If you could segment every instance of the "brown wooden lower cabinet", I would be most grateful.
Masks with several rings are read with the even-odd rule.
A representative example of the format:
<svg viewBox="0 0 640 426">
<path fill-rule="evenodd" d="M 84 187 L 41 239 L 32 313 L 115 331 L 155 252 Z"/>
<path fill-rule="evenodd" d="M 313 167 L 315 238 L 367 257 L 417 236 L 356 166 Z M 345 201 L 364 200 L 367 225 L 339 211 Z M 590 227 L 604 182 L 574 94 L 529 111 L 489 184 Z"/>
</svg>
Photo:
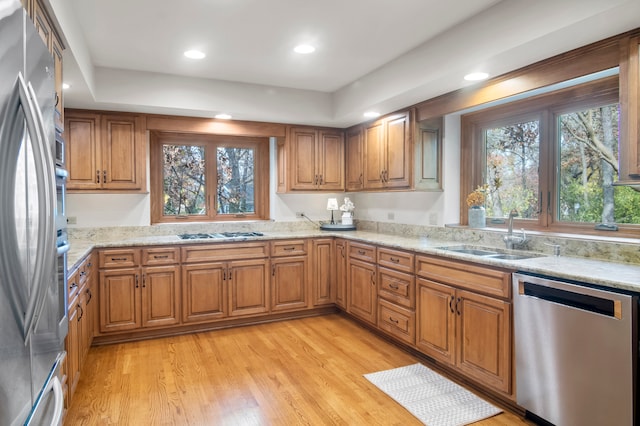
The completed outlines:
<svg viewBox="0 0 640 426">
<path fill-rule="evenodd" d="M 333 304 L 336 300 L 336 291 L 335 278 L 336 274 L 335 265 L 335 257 L 334 242 L 333 238 L 323 238 L 321 239 L 314 239 L 312 243 L 312 274 L 311 278 L 312 290 L 312 305 L 317 306 Z"/>
<path fill-rule="evenodd" d="M 347 242 L 343 239 L 336 239 L 335 244 L 335 269 L 336 305 L 341 308 L 346 310 L 347 306 L 347 277 L 348 273 L 347 266 Z"/>
<path fill-rule="evenodd" d="M 448 365 L 469 378 L 509 398 L 513 398 L 510 271 L 506 270 L 335 238 L 309 239 L 185 246 L 181 248 L 109 249 L 100 251 L 99 310 L 99 330 L 102 335 L 161 329 L 183 328 L 238 318 L 290 313 L 336 305 L 355 317 L 370 324 L 399 342 L 413 347 L 437 361 Z M 71 352 L 67 363 L 69 388 L 75 386 L 83 352 L 86 348 Z M 69 314 L 75 321 L 92 299 L 92 295 L 71 289 L 76 306 Z M 68 348 L 85 329 L 81 322 L 70 326 Z"/>
<path fill-rule="evenodd" d="M 377 310 L 377 292 L 376 281 L 377 279 L 376 266 L 377 265 L 351 258 L 350 257 L 348 265 L 348 279 L 347 312 L 374 325 L 376 324 Z"/>
<path fill-rule="evenodd" d="M 511 303 L 422 278 L 417 279 L 417 297 L 416 318 L 417 324 L 416 347 L 428 356 L 456 367 L 461 372 L 483 384 L 509 396 L 512 391 L 511 368 Z"/>
</svg>

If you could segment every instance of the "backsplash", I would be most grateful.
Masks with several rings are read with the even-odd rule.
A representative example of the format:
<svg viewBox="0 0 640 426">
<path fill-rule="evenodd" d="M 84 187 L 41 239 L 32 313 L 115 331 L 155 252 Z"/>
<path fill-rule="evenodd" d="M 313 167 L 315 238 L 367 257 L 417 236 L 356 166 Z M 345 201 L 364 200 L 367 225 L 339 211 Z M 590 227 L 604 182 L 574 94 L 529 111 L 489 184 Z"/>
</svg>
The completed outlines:
<svg viewBox="0 0 640 426">
<path fill-rule="evenodd" d="M 149 226 L 72 228 L 68 229 L 70 238 L 78 240 L 95 241 L 116 241 L 139 237 L 175 235 L 185 233 L 209 233 L 231 231 L 289 232 L 318 229 L 308 221 L 299 220 L 284 222 L 266 221 L 219 223 L 164 224 Z M 527 241 L 521 249 L 552 255 L 554 251 L 553 245 L 559 245 L 561 256 L 586 258 L 640 265 L 640 240 L 636 239 L 607 240 L 600 238 L 563 235 L 554 235 L 537 232 L 527 232 Z M 357 230 L 409 237 L 426 238 L 499 248 L 506 247 L 502 240 L 505 230 L 473 229 L 461 226 L 424 226 L 359 220 L 357 224 Z"/>
</svg>

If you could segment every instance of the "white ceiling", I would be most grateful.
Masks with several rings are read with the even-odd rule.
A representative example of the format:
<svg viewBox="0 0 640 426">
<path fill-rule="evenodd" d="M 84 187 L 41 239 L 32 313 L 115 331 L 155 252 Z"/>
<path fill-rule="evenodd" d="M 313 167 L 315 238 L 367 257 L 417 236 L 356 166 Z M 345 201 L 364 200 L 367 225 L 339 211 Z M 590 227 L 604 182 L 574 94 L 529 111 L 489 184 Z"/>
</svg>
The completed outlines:
<svg viewBox="0 0 640 426">
<path fill-rule="evenodd" d="M 124 110 L 210 117 L 219 112 L 228 112 L 238 119 L 328 125 L 343 127 L 363 121 L 362 111 L 376 108 L 383 114 L 468 85 L 461 77 L 467 72 L 483 69 L 495 76 L 545 58 L 633 28 L 640 24 L 640 2 L 636 0 L 447 0 L 172 0 L 49 0 L 66 39 L 65 80 L 73 86 L 64 94 L 66 107 Z M 291 50 L 298 43 L 311 43 L 318 49 L 311 55 L 298 55 Z M 201 62 L 184 58 L 183 51 L 196 48 L 208 54 Z"/>
</svg>

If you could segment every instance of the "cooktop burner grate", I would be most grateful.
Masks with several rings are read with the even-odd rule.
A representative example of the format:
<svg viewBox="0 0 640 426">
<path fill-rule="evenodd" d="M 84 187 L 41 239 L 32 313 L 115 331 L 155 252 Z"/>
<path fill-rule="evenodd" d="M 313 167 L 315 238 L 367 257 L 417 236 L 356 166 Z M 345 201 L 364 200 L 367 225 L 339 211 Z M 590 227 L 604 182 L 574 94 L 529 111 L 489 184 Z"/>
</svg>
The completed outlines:
<svg viewBox="0 0 640 426">
<path fill-rule="evenodd" d="M 260 232 L 224 232 L 220 233 L 193 233 L 179 234 L 178 237 L 185 240 L 200 239 L 218 239 L 231 238 L 254 237 L 263 236 L 264 234 Z"/>
</svg>

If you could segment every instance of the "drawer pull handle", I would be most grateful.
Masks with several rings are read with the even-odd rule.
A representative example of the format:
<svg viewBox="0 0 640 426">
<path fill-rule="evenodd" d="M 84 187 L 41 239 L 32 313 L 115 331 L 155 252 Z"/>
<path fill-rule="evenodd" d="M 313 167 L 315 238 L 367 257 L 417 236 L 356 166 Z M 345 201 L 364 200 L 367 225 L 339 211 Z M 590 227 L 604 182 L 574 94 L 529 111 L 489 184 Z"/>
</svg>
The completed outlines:
<svg viewBox="0 0 640 426">
<path fill-rule="evenodd" d="M 400 287 L 396 284 L 389 284 L 389 288 L 393 289 L 394 290 L 398 290 L 399 288 Z"/>
<path fill-rule="evenodd" d="M 284 250 L 287 251 L 291 251 L 295 250 L 295 247 L 285 247 Z"/>
<path fill-rule="evenodd" d="M 449 306 L 451 313 L 454 313 L 453 302 L 455 298 L 456 297 L 452 296 L 450 297 Z"/>
<path fill-rule="evenodd" d="M 462 299 L 458 297 L 456 303 L 456 312 L 459 316 L 461 315 L 460 306 L 459 308 L 460 304 L 460 303 Z"/>
<path fill-rule="evenodd" d="M 112 261 L 116 262 L 119 261 L 127 261 L 127 258 L 125 257 L 112 257 L 111 260 Z"/>
<path fill-rule="evenodd" d="M 390 257 L 390 261 L 393 263 L 399 263 L 400 259 L 392 257 Z"/>
<path fill-rule="evenodd" d="M 364 255 L 367 253 L 363 250 L 358 250 L 358 254 L 363 255 Z"/>
<path fill-rule="evenodd" d="M 75 287 L 79 287 L 76 285 L 78 284 L 74 282 L 73 281 L 69 287 L 70 291 L 71 290 Z"/>
<path fill-rule="evenodd" d="M 139 288 L 139 276 L 137 273 L 135 276 L 135 288 Z"/>
<path fill-rule="evenodd" d="M 396 325 L 400 322 L 392 317 L 389 317 L 389 321 L 392 323 L 396 324 Z"/>
<path fill-rule="evenodd" d="M 154 259 L 166 259 L 170 256 L 166 255 L 154 255 Z"/>
<path fill-rule="evenodd" d="M 81 271 L 80 274 L 81 277 L 83 277 L 87 275 L 86 271 Z"/>
</svg>

